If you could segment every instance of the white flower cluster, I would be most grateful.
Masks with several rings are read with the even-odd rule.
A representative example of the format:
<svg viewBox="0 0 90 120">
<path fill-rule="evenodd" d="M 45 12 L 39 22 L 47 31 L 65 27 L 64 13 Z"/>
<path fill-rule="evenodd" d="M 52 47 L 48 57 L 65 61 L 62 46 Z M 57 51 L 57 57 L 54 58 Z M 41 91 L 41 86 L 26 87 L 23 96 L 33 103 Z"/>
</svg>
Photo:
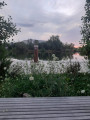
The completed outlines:
<svg viewBox="0 0 90 120">
<path fill-rule="evenodd" d="M 6 70 L 6 67 L 4 67 L 4 70 Z"/>
<path fill-rule="evenodd" d="M 90 87 L 90 84 L 87 84 L 87 87 Z"/>
<path fill-rule="evenodd" d="M 34 80 L 34 77 L 33 76 L 30 76 L 29 80 L 32 80 L 30 81 Z"/>
<path fill-rule="evenodd" d="M 59 60 L 58 57 L 55 56 L 55 54 L 52 54 L 53 61 L 55 61 Z"/>
<path fill-rule="evenodd" d="M 81 90 L 81 94 L 84 94 L 85 92 L 85 90 Z"/>
</svg>

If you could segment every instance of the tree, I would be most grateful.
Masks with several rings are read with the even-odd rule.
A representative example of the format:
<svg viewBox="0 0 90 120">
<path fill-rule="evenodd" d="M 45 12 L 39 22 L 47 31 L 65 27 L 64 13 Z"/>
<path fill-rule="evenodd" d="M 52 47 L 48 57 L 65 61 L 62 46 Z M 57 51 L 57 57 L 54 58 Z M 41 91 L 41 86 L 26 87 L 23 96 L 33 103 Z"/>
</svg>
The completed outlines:
<svg viewBox="0 0 90 120">
<path fill-rule="evenodd" d="M 85 53 L 85 54 L 89 55 L 90 53 L 90 0 L 86 0 L 86 3 L 84 9 L 85 7 L 85 16 L 82 16 L 81 21 L 82 19 L 81 35 L 82 33 L 82 43 Z"/>
<path fill-rule="evenodd" d="M 59 51 L 61 51 L 63 47 L 63 44 L 60 40 L 58 35 L 56 36 L 52 35 L 48 41 L 47 42 L 48 48 L 52 50 Z"/>
<path fill-rule="evenodd" d="M 8 56 L 6 46 L 7 40 L 12 36 L 13 36 L 18 33 L 19 29 L 18 31 L 15 24 L 13 24 L 11 16 L 9 16 L 9 18 L 7 20 L 3 17 L 5 16 L 0 16 L 0 76 L 6 77 L 5 76 L 5 75 L 7 71 L 10 64 L 10 61 L 8 60 L 7 59 Z M 0 9 L 3 9 L 1 8 L 7 4 L 3 1 L 4 2 L 0 2 Z"/>
</svg>

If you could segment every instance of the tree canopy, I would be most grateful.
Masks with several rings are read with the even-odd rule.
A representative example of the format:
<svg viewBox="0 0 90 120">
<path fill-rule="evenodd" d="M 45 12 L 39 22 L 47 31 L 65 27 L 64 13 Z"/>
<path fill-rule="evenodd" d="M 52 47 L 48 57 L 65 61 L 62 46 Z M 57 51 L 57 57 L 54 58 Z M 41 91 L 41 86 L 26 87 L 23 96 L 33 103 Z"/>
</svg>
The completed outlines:
<svg viewBox="0 0 90 120">
<path fill-rule="evenodd" d="M 10 37 L 15 35 L 15 33 L 16 35 L 19 30 L 17 29 L 15 24 L 13 24 L 11 16 L 9 16 L 6 20 L 5 17 L 0 15 L 0 76 L 6 77 L 5 76 L 5 75 L 7 71 L 8 67 L 9 69 L 10 62 L 11 61 L 7 60 L 8 54 L 7 55 L 6 43 L 7 41 Z M 4 2 L 0 2 L 0 10 L 3 9 L 1 8 L 7 4 L 3 1 Z"/>
<path fill-rule="evenodd" d="M 88 54 L 90 53 L 90 0 L 86 0 L 86 3 L 84 9 L 85 7 L 85 15 L 81 17 L 83 18 L 81 18 L 82 22 L 81 32 L 82 38 L 82 45 L 83 45 L 87 55 Z"/>
<path fill-rule="evenodd" d="M 6 42 L 6 40 L 10 38 L 10 37 L 15 35 L 15 33 L 16 35 L 19 30 L 18 31 L 15 24 L 13 24 L 11 16 L 9 16 L 9 18 L 7 20 L 3 17 L 5 16 L 0 16 L 0 42 Z M 0 2 L 0 10 L 2 7 L 3 6 L 7 5 L 5 3 L 5 2 Z"/>
</svg>

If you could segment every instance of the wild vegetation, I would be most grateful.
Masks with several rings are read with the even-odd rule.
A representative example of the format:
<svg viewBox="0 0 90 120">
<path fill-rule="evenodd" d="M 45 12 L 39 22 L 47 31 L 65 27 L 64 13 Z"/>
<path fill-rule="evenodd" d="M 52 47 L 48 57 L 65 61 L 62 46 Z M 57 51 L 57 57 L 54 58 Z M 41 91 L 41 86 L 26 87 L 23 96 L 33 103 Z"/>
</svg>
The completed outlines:
<svg viewBox="0 0 90 120">
<path fill-rule="evenodd" d="M 57 62 L 58 61 L 58 57 L 56 57 L 58 54 L 55 57 L 54 53 L 52 56 L 52 60 L 48 61 L 48 66 L 43 65 L 45 64 L 31 62 L 31 64 L 30 69 L 28 65 L 27 63 L 26 65 L 26 75 L 22 68 L 22 66 L 16 65 L 10 66 L 11 62 L 8 58 L 10 54 L 11 56 L 15 52 L 14 56 L 18 54 L 19 56 L 21 53 L 25 54 L 30 52 L 27 50 L 33 50 L 33 43 L 31 42 L 27 45 L 23 43 L 8 44 L 7 42 L 8 38 L 9 38 L 14 35 L 17 34 L 18 31 L 16 27 L 11 21 L 11 17 L 10 16 L 7 20 L 2 16 L 0 16 L 0 97 L 23 97 L 23 93 L 27 93 L 32 97 L 44 97 L 49 96 L 47 97 L 58 96 L 81 96 L 86 95 L 84 96 L 90 95 L 90 73 L 80 73 L 80 71 L 81 67 L 79 63 L 75 62 L 74 63 L 70 63 L 68 67 L 62 64 Z M 59 36 L 51 36 L 49 40 L 47 42 L 37 43 L 39 44 L 39 48 L 43 53 L 44 55 L 44 51 L 49 50 L 55 51 L 66 52 L 67 50 L 72 51 L 74 51 L 74 47 L 73 44 L 64 44 L 60 41 Z M 83 36 L 83 44 L 84 42 L 83 48 L 85 48 L 85 51 L 89 50 L 90 32 L 88 28 L 90 28 L 90 1 L 86 0 L 86 4 L 85 7 L 86 13 L 85 17 L 82 17 L 83 23 L 82 31 L 81 32 Z M 3 2 L 0 2 L 0 10 L 2 6 L 7 5 Z M 7 50 L 9 50 L 9 54 L 8 55 Z M 59 64 L 62 66 L 62 68 L 60 68 Z M 8 49 L 6 49 L 6 46 L 8 46 Z M 87 51 L 88 55 L 90 54 Z"/>
<path fill-rule="evenodd" d="M 90 0 L 86 0 L 86 3 L 84 9 L 85 7 L 85 14 L 86 15 L 82 16 L 81 21 L 82 19 L 82 25 L 81 29 L 82 41 L 81 39 L 82 48 L 80 49 L 82 54 L 89 56 L 87 57 L 90 58 Z"/>
<path fill-rule="evenodd" d="M 13 35 L 17 34 L 18 30 L 16 29 L 16 25 L 13 24 L 11 20 L 12 20 L 11 16 L 9 16 L 9 18 L 7 20 L 3 17 L 5 16 L 0 16 L 0 77 L 1 75 L 4 79 L 6 73 L 8 72 L 9 67 L 10 63 L 11 63 L 9 59 L 7 59 L 8 55 L 7 49 L 6 46 L 6 42 L 9 42 L 7 41 L 11 36 L 15 36 Z M 1 8 L 7 4 L 4 2 L 0 2 L 0 9 L 3 9 Z"/>
<path fill-rule="evenodd" d="M 19 75 L 16 77 L 11 77 L 7 76 L 5 80 L 6 81 L 1 81 L 2 86 L 0 88 L 0 97 L 23 97 L 24 92 L 25 93 L 27 93 L 32 97 L 44 97 L 49 96 L 47 97 L 58 96 L 84 96 L 82 95 L 89 96 L 90 94 L 90 74 L 81 74 L 83 73 L 76 74 L 73 78 L 73 74 L 67 74 L 63 73 L 65 74 L 35 74 L 31 77 L 26 75 Z"/>
<path fill-rule="evenodd" d="M 3 97 L 24 97 L 22 96 L 26 93 L 30 95 L 32 97 L 42 97 L 49 96 L 47 97 L 56 96 L 75 96 L 86 95 L 90 95 L 90 90 L 89 92 L 90 86 L 90 74 L 88 73 L 80 73 L 80 64 L 75 62 L 71 64 L 67 67 L 62 64 L 62 67 L 60 68 L 59 64 L 55 64 L 55 56 L 53 54 L 53 59 L 54 61 L 50 61 L 48 62 L 48 66 L 44 66 L 44 64 L 42 63 L 35 63 L 32 61 L 30 68 L 26 65 L 26 75 L 24 71 L 22 71 L 22 67 L 20 66 L 12 67 L 12 70 L 9 71 L 9 74 L 7 74 L 6 73 L 4 81 L 1 77 L 0 96 Z M 64 69 L 65 66 L 68 69 Z"/>
<path fill-rule="evenodd" d="M 71 63 L 68 67 L 64 66 L 64 64 L 56 63 L 58 58 L 54 55 L 52 55 L 53 59 L 53 61 L 49 61 L 47 66 L 42 63 L 38 62 L 38 63 L 31 62 L 31 66 L 29 68 L 27 64 L 24 67 L 26 67 L 26 72 L 24 72 L 22 68 L 23 66 L 13 66 L 12 69 L 8 69 L 11 71 L 7 71 L 10 73 L 5 75 L 5 79 L 3 80 L 1 77 L 0 96 L 3 97 L 24 97 L 22 96 L 26 93 L 30 95 L 28 96 L 35 97 L 44 97 L 49 96 L 47 97 L 56 96 L 75 96 L 90 95 L 90 90 L 89 92 L 90 86 L 90 74 L 88 73 L 80 73 L 80 64 L 76 62 L 75 63 Z M 61 64 L 63 66 L 60 68 Z M 67 69 L 64 69 L 65 68 Z"/>
</svg>

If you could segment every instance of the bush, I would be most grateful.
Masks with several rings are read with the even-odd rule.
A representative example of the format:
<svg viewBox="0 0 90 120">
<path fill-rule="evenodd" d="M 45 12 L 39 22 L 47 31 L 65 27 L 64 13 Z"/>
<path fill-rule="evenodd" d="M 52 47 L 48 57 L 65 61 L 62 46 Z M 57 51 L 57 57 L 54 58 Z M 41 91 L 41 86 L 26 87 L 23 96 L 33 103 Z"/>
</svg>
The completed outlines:
<svg viewBox="0 0 90 120">
<path fill-rule="evenodd" d="M 67 67 L 66 72 L 69 73 L 74 74 L 74 75 L 78 73 L 80 70 L 80 63 L 78 62 L 74 62 L 72 63 Z"/>
<path fill-rule="evenodd" d="M 6 49 L 6 45 L 7 41 L 10 37 L 15 35 L 15 33 L 16 35 L 19 30 L 16 29 L 16 25 L 13 24 L 11 20 L 13 19 L 10 17 L 6 20 L 5 21 L 4 16 L 0 16 L 0 76 L 4 78 L 5 78 L 5 73 L 6 75 L 8 71 L 7 71 L 10 64 L 11 63 L 10 60 L 6 59 L 8 58 L 7 50 Z M 5 2 L 0 2 L 0 10 L 1 8 L 1 7 L 6 5 Z"/>
</svg>

